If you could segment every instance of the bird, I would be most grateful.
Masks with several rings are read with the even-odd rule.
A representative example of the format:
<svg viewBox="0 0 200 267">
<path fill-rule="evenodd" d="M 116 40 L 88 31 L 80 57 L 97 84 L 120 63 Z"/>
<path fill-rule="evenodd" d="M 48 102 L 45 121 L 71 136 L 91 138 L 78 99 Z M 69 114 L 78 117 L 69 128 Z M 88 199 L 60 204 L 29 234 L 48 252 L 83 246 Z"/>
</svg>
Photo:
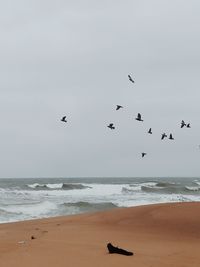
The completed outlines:
<svg viewBox="0 0 200 267">
<path fill-rule="evenodd" d="M 190 124 L 189 122 L 186 126 L 187 128 L 191 128 Z"/>
<path fill-rule="evenodd" d="M 170 132 L 169 138 L 170 140 L 174 140 L 174 139 L 171 133 Z"/>
<path fill-rule="evenodd" d="M 61 120 L 61 121 L 66 123 L 67 122 L 66 117 L 67 116 L 63 116 Z"/>
<path fill-rule="evenodd" d="M 182 128 L 187 125 L 186 124 L 183 119 L 181 123 L 181 128 Z"/>
<path fill-rule="evenodd" d="M 142 158 L 148 153 L 142 152 Z"/>
<path fill-rule="evenodd" d="M 141 115 L 142 114 L 138 113 L 137 118 L 134 118 L 139 121 L 143 121 L 141 117 Z"/>
<path fill-rule="evenodd" d="M 107 127 L 111 129 L 112 130 L 116 128 L 113 126 L 115 124 L 111 123 L 107 126 Z"/>
<path fill-rule="evenodd" d="M 133 83 L 134 83 L 134 81 L 130 75 L 128 75 L 129 80 Z"/>
<path fill-rule="evenodd" d="M 123 108 L 123 106 L 119 105 L 117 105 L 116 110 L 120 110 L 118 109 Z"/>
<path fill-rule="evenodd" d="M 161 137 L 161 141 L 162 140 L 166 137 L 168 136 L 164 133 L 163 133 Z"/>
<path fill-rule="evenodd" d="M 149 134 L 152 134 L 152 130 L 151 127 L 148 131 Z"/>
</svg>

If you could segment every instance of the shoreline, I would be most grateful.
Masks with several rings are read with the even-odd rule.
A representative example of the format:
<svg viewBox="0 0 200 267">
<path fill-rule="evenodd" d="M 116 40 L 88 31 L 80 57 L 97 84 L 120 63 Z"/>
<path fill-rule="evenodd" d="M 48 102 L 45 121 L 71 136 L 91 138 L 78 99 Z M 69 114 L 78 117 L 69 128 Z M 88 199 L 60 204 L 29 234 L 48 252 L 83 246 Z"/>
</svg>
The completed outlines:
<svg viewBox="0 0 200 267">
<path fill-rule="evenodd" d="M 93 179 L 58 179 L 28 179 L 21 179 L 7 180 L 1 183 L 1 193 L 0 200 L 1 206 L 0 223 L 15 222 L 19 221 L 46 218 L 50 218 L 56 216 L 63 216 L 88 212 L 102 211 L 116 207 L 127 207 L 153 204 L 158 203 L 194 201 L 199 201 L 200 193 L 200 179 L 197 180 L 193 178 L 181 179 L 176 180 L 172 178 L 146 179 L 134 178 L 117 180 L 115 177 L 108 179 L 103 178 Z"/>
<path fill-rule="evenodd" d="M 200 259 L 199 251 L 200 233 L 200 202 L 180 202 L 174 203 L 154 204 L 124 208 L 120 208 L 103 211 L 47 218 L 5 223 L 0 224 L 0 266 L 5 267 L 46 266 L 50 267 L 57 266 L 84 266 L 120 266 L 124 264 L 129 267 L 134 265 L 139 267 L 148 266 L 177 266 L 198 266 Z M 110 242 L 115 246 L 134 252 L 134 255 L 130 257 L 116 254 L 109 254 L 105 245 Z"/>
</svg>

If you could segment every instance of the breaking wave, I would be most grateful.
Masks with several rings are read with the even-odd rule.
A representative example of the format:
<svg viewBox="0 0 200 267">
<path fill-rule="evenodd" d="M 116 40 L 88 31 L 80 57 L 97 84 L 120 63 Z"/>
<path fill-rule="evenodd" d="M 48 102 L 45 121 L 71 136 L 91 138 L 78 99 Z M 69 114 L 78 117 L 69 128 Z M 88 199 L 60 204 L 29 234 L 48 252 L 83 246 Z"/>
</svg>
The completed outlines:
<svg viewBox="0 0 200 267">
<path fill-rule="evenodd" d="M 200 187 L 196 187 L 182 186 L 168 186 L 164 187 L 158 186 L 156 185 L 155 187 L 143 186 L 141 186 L 141 190 L 145 192 L 157 193 L 170 194 L 185 194 L 190 193 L 192 192 L 193 194 L 197 193 L 197 195 L 200 191 Z"/>
<path fill-rule="evenodd" d="M 32 189 L 39 190 L 65 190 L 82 189 L 91 188 L 91 187 L 83 185 L 84 184 L 70 184 L 66 183 L 52 184 L 43 184 L 35 183 L 33 184 L 28 184 L 27 186 Z"/>
<path fill-rule="evenodd" d="M 200 194 L 200 184 L 196 182 L 196 183 L 193 182 L 189 185 L 181 185 L 180 183 L 166 182 L 149 182 L 147 183 L 141 183 L 140 185 L 136 184 L 130 184 L 129 187 L 122 187 L 122 188 L 121 192 L 125 194 L 134 194 L 134 192 L 157 193 L 162 194 L 192 194 L 196 195 Z"/>
<path fill-rule="evenodd" d="M 175 202 L 200 201 L 200 178 L 189 177 L 184 179 L 180 178 L 132 178 L 122 179 L 110 178 L 106 179 L 86 178 L 74 179 L 76 178 L 53 178 L 49 179 L 45 178 L 31 179 L 0 179 L 0 223 L 13 221 L 17 221 L 31 219 L 49 217 L 77 214 L 87 212 L 93 212 L 106 210 L 121 207 L 126 207 L 144 205 L 158 203 Z"/>
</svg>

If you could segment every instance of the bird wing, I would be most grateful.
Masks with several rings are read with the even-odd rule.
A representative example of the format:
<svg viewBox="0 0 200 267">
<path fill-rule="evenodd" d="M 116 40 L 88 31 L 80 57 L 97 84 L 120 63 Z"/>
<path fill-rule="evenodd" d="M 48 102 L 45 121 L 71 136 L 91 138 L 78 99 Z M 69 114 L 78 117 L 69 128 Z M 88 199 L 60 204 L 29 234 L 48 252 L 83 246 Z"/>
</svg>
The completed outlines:
<svg viewBox="0 0 200 267">
<path fill-rule="evenodd" d="M 121 108 L 124 108 L 120 105 L 117 105 L 116 111 L 117 110 Z"/>
<path fill-rule="evenodd" d="M 134 83 L 134 81 L 130 75 L 128 75 L 129 80 Z"/>
<path fill-rule="evenodd" d="M 181 123 L 181 128 L 182 128 L 186 125 L 183 119 Z"/>
</svg>

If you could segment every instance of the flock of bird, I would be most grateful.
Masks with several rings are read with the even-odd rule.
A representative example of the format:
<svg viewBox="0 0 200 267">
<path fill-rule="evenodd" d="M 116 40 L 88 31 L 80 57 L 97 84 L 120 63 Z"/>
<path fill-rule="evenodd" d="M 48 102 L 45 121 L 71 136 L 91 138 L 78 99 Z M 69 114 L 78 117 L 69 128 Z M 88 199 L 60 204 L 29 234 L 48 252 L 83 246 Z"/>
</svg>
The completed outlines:
<svg viewBox="0 0 200 267">
<path fill-rule="evenodd" d="M 168 137 L 169 140 L 174 140 L 174 138 L 171 132 L 169 135 L 169 138 L 168 135 L 166 133 L 162 133 L 161 136 L 161 140 L 162 140 Z M 182 119 L 180 128 L 186 127 L 187 128 L 191 128 L 190 123 L 185 123 L 184 119 L 183 121 Z M 134 119 L 140 122 L 143 122 L 144 120 L 143 121 L 142 117 L 140 113 L 138 113 L 136 118 Z M 107 127 L 112 130 L 116 129 L 115 128 L 114 123 L 110 123 Z M 134 83 L 136 82 L 132 79 L 131 75 L 128 75 L 128 78 L 130 82 Z M 62 122 L 66 123 L 67 121 L 66 116 L 63 116 L 61 119 Z M 117 111 L 123 108 L 124 107 L 120 105 L 116 105 L 116 109 Z M 142 158 L 147 155 L 146 151 L 141 153 Z M 152 128 L 149 128 L 148 132 L 146 133 L 151 134 L 152 134 Z"/>
</svg>

